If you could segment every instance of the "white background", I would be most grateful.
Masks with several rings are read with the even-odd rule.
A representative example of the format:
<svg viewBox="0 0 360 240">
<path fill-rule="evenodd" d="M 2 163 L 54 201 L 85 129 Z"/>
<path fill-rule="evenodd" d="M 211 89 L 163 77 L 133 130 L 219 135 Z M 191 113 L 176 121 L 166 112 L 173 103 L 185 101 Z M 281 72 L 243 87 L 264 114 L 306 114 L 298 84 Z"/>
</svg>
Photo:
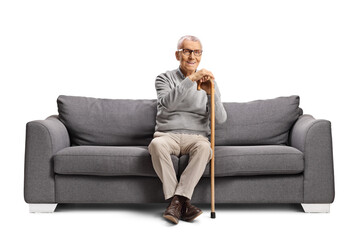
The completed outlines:
<svg viewBox="0 0 360 240">
<path fill-rule="evenodd" d="M 360 78 L 360 9 L 358 1 L 259 1 L 255 0 L 249 1 L 157 1 L 104 1 L 13 1 L 0 1 L 0 78 L 1 82 L 0 167 L 1 217 L 6 223 L 1 225 L 1 239 L 19 239 L 23 234 L 28 239 L 73 239 L 124 238 L 125 233 L 135 237 L 188 239 L 235 238 L 299 239 L 321 237 L 342 237 L 359 235 L 357 220 L 359 213 L 359 131 L 358 82 Z M 172 226 L 160 217 L 166 205 L 154 206 L 133 206 L 113 205 L 106 207 L 78 206 L 61 208 L 54 214 L 29 214 L 23 198 L 23 173 L 25 138 L 25 125 L 28 121 L 42 119 L 57 112 L 56 99 L 59 94 L 106 98 L 133 99 L 156 99 L 154 81 L 158 74 L 179 67 L 174 55 L 178 39 L 186 34 L 195 35 L 202 40 L 204 52 L 200 66 L 213 72 L 222 95 L 222 102 L 240 102 L 299 94 L 304 113 L 332 121 L 336 190 L 336 195 L 330 214 L 304 214 L 298 206 L 256 205 L 243 205 L 217 208 L 217 220 L 209 219 L 209 206 L 203 206 L 205 213 L 193 223 L 180 222 L 178 226 Z"/>
</svg>

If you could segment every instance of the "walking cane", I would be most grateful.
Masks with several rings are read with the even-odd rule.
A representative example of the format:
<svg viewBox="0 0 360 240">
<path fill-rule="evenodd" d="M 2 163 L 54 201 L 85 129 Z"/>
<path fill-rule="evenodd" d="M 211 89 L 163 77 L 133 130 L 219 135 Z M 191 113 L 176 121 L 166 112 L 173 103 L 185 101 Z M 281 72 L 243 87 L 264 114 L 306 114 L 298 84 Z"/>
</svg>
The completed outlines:
<svg viewBox="0 0 360 240">
<path fill-rule="evenodd" d="M 215 90 L 215 84 L 213 81 L 209 81 L 211 82 L 211 147 L 212 151 L 211 168 L 211 177 L 210 175 L 211 183 L 211 218 L 215 218 L 215 186 L 214 188 L 215 182 L 214 176 L 215 174 L 215 147 Z M 201 86 L 200 88 L 201 83 L 199 80 L 197 83 L 197 90 L 201 90 Z"/>
</svg>

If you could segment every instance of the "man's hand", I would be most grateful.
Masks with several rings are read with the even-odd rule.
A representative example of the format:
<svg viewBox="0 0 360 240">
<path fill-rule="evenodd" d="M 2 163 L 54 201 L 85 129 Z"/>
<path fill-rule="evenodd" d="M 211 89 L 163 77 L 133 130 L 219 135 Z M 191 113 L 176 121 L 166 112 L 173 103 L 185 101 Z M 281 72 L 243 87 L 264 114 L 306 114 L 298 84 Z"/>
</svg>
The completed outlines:
<svg viewBox="0 0 360 240">
<path fill-rule="evenodd" d="M 215 79 L 212 73 L 209 71 L 205 69 L 202 69 L 194 73 L 189 76 L 189 79 L 193 81 L 198 81 L 202 79 L 207 81 L 211 79 L 213 80 Z"/>
<path fill-rule="evenodd" d="M 202 69 L 194 73 L 189 76 L 189 79 L 193 81 L 197 81 L 198 86 L 200 85 L 201 90 L 202 88 L 209 96 L 211 93 L 211 82 L 213 82 L 215 78 L 211 72 L 205 69 Z"/>
<path fill-rule="evenodd" d="M 211 87 L 213 83 L 214 83 L 212 79 L 206 80 L 209 79 L 205 77 L 205 78 L 198 81 L 198 87 L 200 84 L 200 88 L 204 90 L 207 94 L 207 95 L 211 95 Z"/>
</svg>

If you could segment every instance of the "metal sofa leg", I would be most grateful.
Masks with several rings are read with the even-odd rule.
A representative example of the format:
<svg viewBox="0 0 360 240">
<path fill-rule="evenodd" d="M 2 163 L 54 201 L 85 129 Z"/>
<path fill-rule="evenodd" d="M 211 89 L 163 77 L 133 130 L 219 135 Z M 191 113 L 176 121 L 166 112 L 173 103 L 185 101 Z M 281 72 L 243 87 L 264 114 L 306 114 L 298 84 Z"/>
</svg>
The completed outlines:
<svg viewBox="0 0 360 240">
<path fill-rule="evenodd" d="M 29 212 L 32 213 L 53 213 L 55 210 L 57 206 L 56 202 L 55 204 L 29 204 Z"/>
<path fill-rule="evenodd" d="M 311 204 L 303 203 L 301 204 L 304 210 L 304 212 L 309 213 L 329 213 L 330 211 L 330 204 Z"/>
</svg>

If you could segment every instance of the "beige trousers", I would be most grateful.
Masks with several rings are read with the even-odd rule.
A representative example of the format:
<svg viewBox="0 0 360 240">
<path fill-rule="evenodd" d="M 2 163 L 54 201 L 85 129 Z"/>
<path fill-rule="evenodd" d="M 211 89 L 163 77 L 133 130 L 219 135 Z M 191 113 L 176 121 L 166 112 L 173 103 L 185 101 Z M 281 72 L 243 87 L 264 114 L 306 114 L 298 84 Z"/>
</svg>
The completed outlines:
<svg viewBox="0 0 360 240">
<path fill-rule="evenodd" d="M 176 195 L 180 195 L 191 199 L 195 187 L 203 174 L 206 166 L 212 157 L 212 150 L 208 138 L 200 135 L 187 134 L 173 133 L 155 132 L 152 140 L 148 147 L 152 160 L 153 167 L 163 184 L 163 191 L 166 200 Z M 189 162 L 186 168 L 181 175 L 178 182 L 171 157 L 172 154 L 178 156 L 188 154 L 189 154 Z"/>
</svg>

